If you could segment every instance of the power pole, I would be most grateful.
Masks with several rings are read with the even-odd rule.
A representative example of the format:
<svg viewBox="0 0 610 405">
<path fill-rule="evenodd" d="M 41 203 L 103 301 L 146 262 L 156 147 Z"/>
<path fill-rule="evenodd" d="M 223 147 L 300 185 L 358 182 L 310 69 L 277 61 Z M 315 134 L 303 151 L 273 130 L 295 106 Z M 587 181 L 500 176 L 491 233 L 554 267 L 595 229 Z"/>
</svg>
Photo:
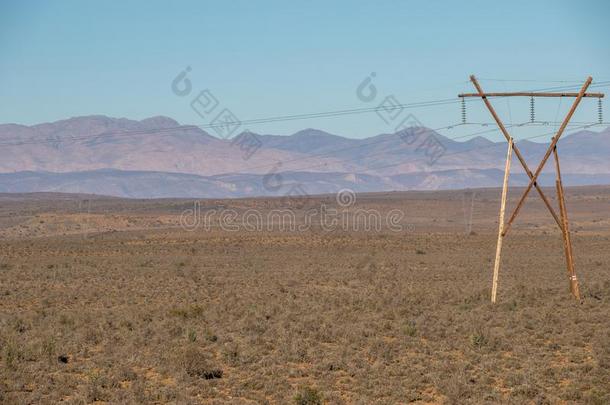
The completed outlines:
<svg viewBox="0 0 610 405">
<path fill-rule="evenodd" d="M 478 93 L 464 93 L 457 96 L 463 99 L 469 97 L 480 97 L 488 109 L 508 143 L 508 149 L 505 168 L 499 219 L 499 227 L 492 285 L 491 301 L 495 304 L 498 283 L 502 242 L 507 233 L 518 214 L 525 200 L 531 189 L 535 188 L 560 229 L 562 233 L 571 294 L 580 301 L 579 287 L 574 268 L 572 248 L 564 192 L 561 177 L 557 144 L 582 99 L 586 97 L 591 97 L 600 99 L 604 97 L 604 93 L 590 93 L 586 92 L 592 81 L 592 77 L 588 77 L 578 93 L 520 92 L 485 93 L 475 77 L 471 74 L 470 79 Z M 551 142 L 549 148 L 533 174 L 530 170 L 521 153 L 491 104 L 489 97 L 528 97 L 532 98 L 537 97 L 571 97 L 575 99 L 569 111 Z M 513 150 L 530 180 L 515 209 L 506 223 L 504 221 L 510 166 Z M 539 176 L 551 154 L 554 154 L 556 170 L 556 188 L 560 214 L 558 216 L 537 182 Z"/>
</svg>

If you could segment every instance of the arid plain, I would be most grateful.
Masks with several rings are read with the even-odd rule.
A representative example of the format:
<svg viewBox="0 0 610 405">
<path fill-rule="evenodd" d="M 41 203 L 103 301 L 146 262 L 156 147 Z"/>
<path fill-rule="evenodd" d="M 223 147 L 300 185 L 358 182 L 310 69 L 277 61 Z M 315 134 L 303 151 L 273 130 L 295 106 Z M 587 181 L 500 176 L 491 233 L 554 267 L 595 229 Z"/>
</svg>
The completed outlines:
<svg viewBox="0 0 610 405">
<path fill-rule="evenodd" d="M 269 404 L 524 403 L 577 403 L 608 404 L 610 398 L 610 187 L 569 188 L 567 194 L 576 265 L 583 299 L 580 303 L 570 297 L 560 232 L 537 196 L 531 196 L 505 242 L 497 305 L 489 303 L 500 191 L 496 189 L 460 191 L 363 194 L 343 207 L 333 196 L 287 199 L 202 200 L 197 208 L 191 200 L 131 200 L 62 194 L 0 195 L 0 403 L 138 403 Z M 246 211 L 264 214 L 279 208 L 292 210 L 302 226 L 305 212 L 322 208 L 344 215 L 347 222 L 326 230 L 314 216 L 304 229 L 263 223 L 262 229 L 251 229 L 238 222 L 223 230 L 217 222 L 186 221 L 183 213 L 229 212 L 241 222 Z M 382 218 L 399 211 L 390 226 L 385 220 L 372 227 L 354 226 L 356 209 L 378 212 Z M 519 190 L 511 191 L 509 209 L 515 205 Z"/>
</svg>

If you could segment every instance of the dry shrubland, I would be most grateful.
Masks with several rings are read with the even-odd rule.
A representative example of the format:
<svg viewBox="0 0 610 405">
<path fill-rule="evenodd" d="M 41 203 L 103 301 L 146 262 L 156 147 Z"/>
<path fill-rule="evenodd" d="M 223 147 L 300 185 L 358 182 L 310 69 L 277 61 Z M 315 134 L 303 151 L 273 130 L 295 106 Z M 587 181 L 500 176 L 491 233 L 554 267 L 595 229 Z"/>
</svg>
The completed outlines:
<svg viewBox="0 0 610 405">
<path fill-rule="evenodd" d="M 406 212 L 403 232 L 323 231 L 317 228 L 302 232 L 228 232 L 217 229 L 186 231 L 177 226 L 179 214 L 189 203 L 178 201 L 93 200 L 85 214 L 68 204 L 49 201 L 14 200 L 1 202 L 0 283 L 0 402 L 11 403 L 183 403 L 230 404 L 507 403 L 610 403 L 610 355 L 610 188 L 590 188 L 569 190 L 576 267 L 584 300 L 581 304 L 570 298 L 559 233 L 541 206 L 532 199 L 505 244 L 497 305 L 488 302 L 494 251 L 499 190 L 478 190 L 473 207 L 465 205 L 460 191 L 435 193 L 400 193 L 360 198 L 356 204 L 385 211 L 398 208 Z M 237 209 L 268 209 L 279 202 L 261 199 L 223 202 Z M 66 227 L 77 215 L 86 218 L 87 225 Z M 463 221 L 469 209 L 474 209 L 472 226 Z"/>
</svg>

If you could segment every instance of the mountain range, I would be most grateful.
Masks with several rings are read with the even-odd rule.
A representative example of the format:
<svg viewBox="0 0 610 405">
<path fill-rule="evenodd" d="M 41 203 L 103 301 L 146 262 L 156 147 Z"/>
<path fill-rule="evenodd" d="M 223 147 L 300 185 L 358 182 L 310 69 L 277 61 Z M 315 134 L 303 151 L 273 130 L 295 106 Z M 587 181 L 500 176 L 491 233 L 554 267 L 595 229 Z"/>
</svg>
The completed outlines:
<svg viewBox="0 0 610 405">
<path fill-rule="evenodd" d="M 386 133 L 363 139 L 353 139 L 314 129 L 307 129 L 285 136 L 244 132 L 229 140 L 219 139 L 198 127 L 181 125 L 170 118 L 159 116 L 140 121 L 102 116 L 87 116 L 29 126 L 10 124 L 0 125 L 0 192 L 27 192 L 42 191 L 101 194 L 124 197 L 145 198 L 175 197 L 220 198 L 272 195 L 276 196 L 332 193 L 344 188 L 360 192 L 421 189 L 428 190 L 501 186 L 507 144 L 477 137 L 462 142 L 445 137 L 428 128 L 414 128 L 394 134 Z M 563 177 L 566 185 L 610 184 L 610 128 L 600 132 L 581 131 L 564 135 L 559 144 Z M 547 144 L 525 140 L 517 143 L 526 160 L 535 166 L 546 150 Z M 527 178 L 515 158 L 512 169 L 511 185 L 527 185 Z M 554 180 L 554 166 L 550 161 L 541 177 L 541 184 L 552 185 Z"/>
</svg>

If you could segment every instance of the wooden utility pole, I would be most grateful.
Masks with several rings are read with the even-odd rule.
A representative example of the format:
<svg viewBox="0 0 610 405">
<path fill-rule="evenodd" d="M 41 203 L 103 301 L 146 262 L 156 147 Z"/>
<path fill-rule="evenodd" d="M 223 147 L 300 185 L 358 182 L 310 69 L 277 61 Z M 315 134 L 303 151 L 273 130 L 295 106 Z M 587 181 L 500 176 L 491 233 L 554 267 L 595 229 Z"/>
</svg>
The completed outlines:
<svg viewBox="0 0 610 405">
<path fill-rule="evenodd" d="M 503 238 L 504 218 L 508 187 L 508 183 L 513 147 L 513 138 L 509 139 L 505 168 L 502 193 L 499 220 L 499 227 L 497 245 L 494 267 L 491 299 L 492 303 L 496 302 L 497 287 L 498 283 L 500 259 Z"/>
<path fill-rule="evenodd" d="M 561 177 L 557 148 L 557 144 L 578 106 L 583 98 L 604 98 L 604 93 L 590 93 L 586 92 L 592 81 L 591 76 L 587 79 L 578 93 L 521 92 L 485 93 L 482 88 L 473 74 L 470 79 L 478 93 L 467 93 L 459 94 L 458 97 L 481 97 L 508 143 L 508 147 L 499 217 L 499 227 L 492 285 L 491 301 L 495 303 L 496 299 L 499 274 L 501 251 L 503 240 L 519 212 L 525 200 L 531 189 L 535 188 L 560 229 L 562 233 L 571 293 L 576 299 L 580 299 L 579 287 L 574 268 L 572 248 L 564 192 Z M 528 167 L 521 153 L 491 104 L 489 97 L 515 97 L 574 97 L 575 100 L 548 148 L 546 153 L 533 174 Z M 504 222 L 510 165 L 512 151 L 514 151 L 530 180 L 508 222 Z M 558 216 L 537 182 L 538 177 L 551 154 L 554 154 L 557 175 L 556 186 L 560 215 Z"/>
</svg>

